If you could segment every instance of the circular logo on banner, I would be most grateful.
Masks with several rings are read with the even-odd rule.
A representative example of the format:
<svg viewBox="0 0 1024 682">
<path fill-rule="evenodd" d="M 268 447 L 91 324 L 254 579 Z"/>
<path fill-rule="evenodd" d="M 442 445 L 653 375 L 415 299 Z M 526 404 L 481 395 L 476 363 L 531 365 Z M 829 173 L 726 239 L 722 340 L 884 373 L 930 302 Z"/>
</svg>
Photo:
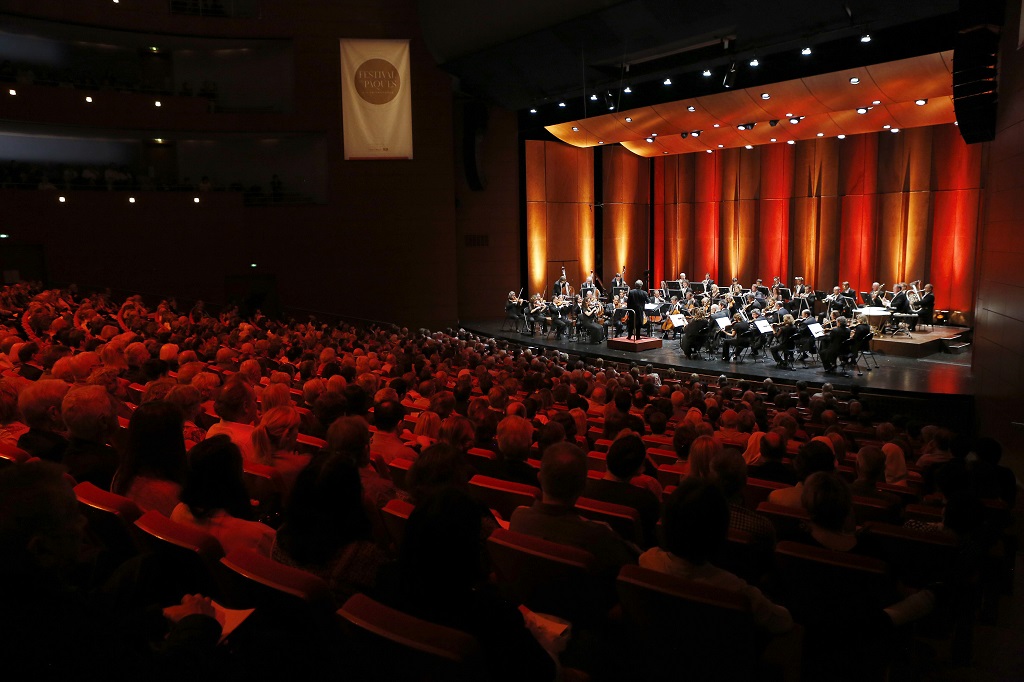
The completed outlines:
<svg viewBox="0 0 1024 682">
<path fill-rule="evenodd" d="M 361 98 L 370 103 L 379 105 L 388 103 L 396 97 L 401 86 L 400 76 L 397 68 L 386 60 L 375 58 L 364 62 L 355 70 L 354 81 L 355 90 Z"/>
</svg>

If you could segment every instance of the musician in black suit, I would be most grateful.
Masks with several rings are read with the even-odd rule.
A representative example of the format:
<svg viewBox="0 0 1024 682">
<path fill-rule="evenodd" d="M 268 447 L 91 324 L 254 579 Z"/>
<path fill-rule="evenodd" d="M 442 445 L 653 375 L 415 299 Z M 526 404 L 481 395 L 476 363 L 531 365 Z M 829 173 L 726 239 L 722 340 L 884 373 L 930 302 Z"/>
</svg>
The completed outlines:
<svg viewBox="0 0 1024 682">
<path fill-rule="evenodd" d="M 616 273 L 611 282 L 611 286 L 613 289 L 617 287 L 625 287 L 627 286 L 624 280 L 622 273 Z"/>
<path fill-rule="evenodd" d="M 560 298 L 551 302 L 548 307 L 548 312 L 556 331 L 556 339 L 560 340 L 565 337 L 568 325 L 568 310 L 569 306 Z"/>
<path fill-rule="evenodd" d="M 882 291 L 878 282 L 873 282 L 871 290 L 867 294 L 866 305 L 874 307 L 885 307 L 884 292 Z"/>
<path fill-rule="evenodd" d="M 849 344 L 849 356 L 843 361 L 847 364 L 852 364 L 856 359 L 856 354 L 860 349 L 860 347 L 871 334 L 871 328 L 863 314 L 856 317 L 856 324 L 853 329 Z"/>
<path fill-rule="evenodd" d="M 889 305 L 894 313 L 910 315 L 914 313 L 907 295 L 903 284 L 896 284 L 894 287 L 894 295 Z M 910 331 L 914 331 L 916 328 L 917 317 L 907 318 Z"/>
<path fill-rule="evenodd" d="M 556 280 L 552 286 L 552 292 L 551 296 L 553 300 L 555 296 L 567 296 L 569 293 L 569 287 L 566 276 L 563 274 Z"/>
<path fill-rule="evenodd" d="M 848 281 L 843 281 L 841 287 L 841 292 L 843 296 L 856 300 L 856 296 L 857 294 Z"/>
<path fill-rule="evenodd" d="M 842 353 L 849 348 L 850 338 L 850 332 L 847 326 L 847 321 L 845 317 L 841 316 L 836 319 L 836 325 L 829 331 L 822 345 L 819 355 L 825 368 L 825 374 L 836 375 L 837 360 Z M 844 371 L 843 376 L 848 376 Z"/>
<path fill-rule="evenodd" d="M 741 348 L 749 345 L 749 335 L 751 328 L 750 324 L 744 320 L 741 314 L 737 313 L 732 316 L 733 320 L 730 331 L 724 332 L 725 337 L 722 343 L 722 361 L 729 361 L 729 349 L 733 348 L 733 359 L 738 361 Z"/>
<path fill-rule="evenodd" d="M 647 292 L 643 290 L 643 281 L 637 280 L 634 284 L 634 288 L 629 291 L 627 295 L 627 307 L 630 311 L 630 325 L 628 338 L 632 338 L 638 340 L 643 321 L 645 314 L 645 306 L 650 300 Z"/>
<path fill-rule="evenodd" d="M 694 359 L 692 354 L 694 350 L 698 349 L 705 338 L 709 320 L 705 319 L 702 309 L 696 309 L 692 320 L 683 328 L 680 343 L 680 347 L 687 359 Z"/>
<path fill-rule="evenodd" d="M 924 324 L 931 324 L 934 316 L 935 302 L 935 297 L 933 291 L 933 285 L 929 283 L 924 286 L 923 292 L 920 296 L 920 308 L 919 317 Z"/>
</svg>

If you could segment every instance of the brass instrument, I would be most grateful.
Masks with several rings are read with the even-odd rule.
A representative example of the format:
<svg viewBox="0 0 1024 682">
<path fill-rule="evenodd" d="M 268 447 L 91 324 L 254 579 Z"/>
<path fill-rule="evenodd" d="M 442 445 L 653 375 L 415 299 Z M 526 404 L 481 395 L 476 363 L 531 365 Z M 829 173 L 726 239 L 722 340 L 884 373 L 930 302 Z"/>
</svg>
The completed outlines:
<svg viewBox="0 0 1024 682">
<path fill-rule="evenodd" d="M 907 299 L 910 306 L 911 312 L 916 314 L 920 312 L 922 308 L 921 301 L 921 295 L 916 285 L 920 282 L 920 280 L 916 280 L 910 284 L 911 290 L 907 292 Z"/>
</svg>

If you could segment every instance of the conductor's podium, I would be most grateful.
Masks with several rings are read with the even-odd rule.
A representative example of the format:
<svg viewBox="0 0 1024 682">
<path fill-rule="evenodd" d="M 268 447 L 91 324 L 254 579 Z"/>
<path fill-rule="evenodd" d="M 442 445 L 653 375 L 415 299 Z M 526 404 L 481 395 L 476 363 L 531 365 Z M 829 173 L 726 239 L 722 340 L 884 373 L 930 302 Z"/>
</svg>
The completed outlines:
<svg viewBox="0 0 1024 682">
<path fill-rule="evenodd" d="M 607 339 L 607 347 L 610 349 L 631 352 L 639 352 L 661 348 L 663 344 L 662 339 L 658 338 L 642 337 L 638 340 L 629 339 L 624 337 Z"/>
</svg>

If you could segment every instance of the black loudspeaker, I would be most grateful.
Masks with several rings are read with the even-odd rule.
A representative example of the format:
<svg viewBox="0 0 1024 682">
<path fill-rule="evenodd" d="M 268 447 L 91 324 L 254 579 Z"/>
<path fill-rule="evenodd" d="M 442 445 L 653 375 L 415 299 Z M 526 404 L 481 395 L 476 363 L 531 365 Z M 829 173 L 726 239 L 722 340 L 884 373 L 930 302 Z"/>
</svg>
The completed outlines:
<svg viewBox="0 0 1024 682">
<path fill-rule="evenodd" d="M 464 171 L 467 183 L 472 191 L 483 191 L 486 187 L 486 179 L 482 167 L 482 147 L 488 123 L 488 111 L 485 104 L 478 102 L 466 102 L 463 108 L 463 143 L 462 147 Z"/>
<path fill-rule="evenodd" d="M 961 137 L 968 143 L 991 141 L 995 138 L 998 100 L 998 60 L 1001 25 L 1003 21 L 1004 7 L 1002 0 L 962 0 L 960 8 L 959 29 L 954 42 L 953 71 L 953 102 Z"/>
</svg>

